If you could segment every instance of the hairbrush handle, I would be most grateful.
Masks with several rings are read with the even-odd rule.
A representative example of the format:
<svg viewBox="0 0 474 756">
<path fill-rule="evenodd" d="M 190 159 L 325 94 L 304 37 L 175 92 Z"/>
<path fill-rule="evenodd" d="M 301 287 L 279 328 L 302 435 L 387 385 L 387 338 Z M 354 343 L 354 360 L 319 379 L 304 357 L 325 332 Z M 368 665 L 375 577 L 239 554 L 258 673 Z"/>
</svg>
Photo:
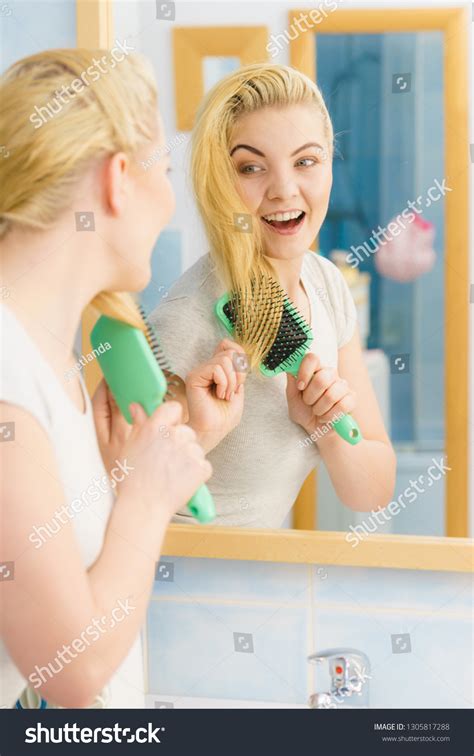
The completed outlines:
<svg viewBox="0 0 474 756">
<path fill-rule="evenodd" d="M 208 523 L 214 520 L 216 514 L 214 501 L 210 492 L 207 486 L 203 483 L 187 504 L 187 506 L 192 515 L 201 523 Z"/>
<path fill-rule="evenodd" d="M 333 423 L 333 427 L 340 437 L 352 445 L 355 445 L 361 441 L 363 437 L 357 422 L 350 414 L 346 414 L 340 419 Z"/>
<path fill-rule="evenodd" d="M 339 436 L 351 445 L 357 445 L 363 438 L 363 437 L 358 424 L 354 418 L 349 414 L 346 414 L 338 420 L 332 422 L 332 426 Z M 303 353 L 301 356 L 292 366 L 287 372 L 291 373 L 296 379 L 297 377 L 301 363 L 305 355 Z"/>
<path fill-rule="evenodd" d="M 167 382 L 162 370 L 159 366 L 143 332 L 127 323 L 101 315 L 92 330 L 90 336 L 91 343 L 101 367 L 105 379 L 119 408 L 128 422 L 132 423 L 129 407 L 131 403 L 139 403 L 149 417 L 162 403 L 167 389 Z M 201 523 L 211 522 L 215 516 L 215 508 L 212 496 L 207 486 L 202 484 L 187 504 L 189 511 Z"/>
</svg>

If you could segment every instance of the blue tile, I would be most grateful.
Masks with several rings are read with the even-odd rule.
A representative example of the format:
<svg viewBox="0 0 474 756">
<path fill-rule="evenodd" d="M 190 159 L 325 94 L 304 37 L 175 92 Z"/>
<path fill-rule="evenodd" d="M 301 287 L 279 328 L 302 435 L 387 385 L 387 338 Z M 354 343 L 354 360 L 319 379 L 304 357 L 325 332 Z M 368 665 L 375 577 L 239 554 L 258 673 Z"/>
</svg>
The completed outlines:
<svg viewBox="0 0 474 756">
<path fill-rule="evenodd" d="M 307 703 L 307 662 L 309 635 L 309 609 L 305 607 L 279 608 L 238 605 L 223 605 L 161 600 L 151 602 L 148 614 L 148 655 L 149 693 L 182 696 Z"/>
<path fill-rule="evenodd" d="M 469 611 L 472 604 L 472 576 L 468 573 L 434 572 L 418 570 L 406 570 L 342 567 L 325 565 L 313 567 L 314 600 L 318 603 L 325 602 L 337 604 L 353 605 L 355 609 L 362 607 L 404 607 L 404 608 L 437 610 L 443 607 L 445 611 Z"/>
<path fill-rule="evenodd" d="M 183 599 L 187 596 L 212 597 L 240 600 L 264 600 L 278 603 L 287 602 L 305 603 L 309 599 L 310 577 L 310 566 L 302 564 L 293 564 L 252 561 L 206 559 L 181 557 L 163 557 L 162 562 L 173 564 L 173 581 L 155 580 L 153 592 L 153 596 L 175 596 Z"/>
<path fill-rule="evenodd" d="M 470 690 L 472 686 L 472 673 L 469 668 L 472 651 L 472 628 L 467 620 L 451 618 L 436 613 L 423 615 L 412 612 L 353 612 L 340 609 L 328 610 L 315 607 L 314 622 L 314 641 L 316 652 L 331 647 L 349 647 L 359 649 L 368 655 L 371 666 L 369 684 L 370 708 L 466 708 L 472 705 Z M 393 654 L 391 635 L 409 634 L 411 652 Z M 313 690 L 327 690 L 328 679 L 324 667 L 314 667 Z"/>
<path fill-rule="evenodd" d="M 473 636 L 472 617 L 463 619 L 436 612 L 425 618 L 420 618 L 413 628 L 412 632 L 414 651 L 423 664 L 426 674 L 430 673 L 435 680 L 438 695 L 448 700 L 442 705 L 447 708 L 472 708 L 474 704 L 473 696 L 474 672 L 472 665 Z M 429 707 L 423 701 L 423 706 Z"/>
</svg>

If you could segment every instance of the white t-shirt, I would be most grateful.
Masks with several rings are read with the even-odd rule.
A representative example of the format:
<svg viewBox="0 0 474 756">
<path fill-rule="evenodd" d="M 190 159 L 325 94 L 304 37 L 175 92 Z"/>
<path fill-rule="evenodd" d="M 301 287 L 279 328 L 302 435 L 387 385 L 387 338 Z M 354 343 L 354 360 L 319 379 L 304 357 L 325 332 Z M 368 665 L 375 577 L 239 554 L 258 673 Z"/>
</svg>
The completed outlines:
<svg viewBox="0 0 474 756">
<path fill-rule="evenodd" d="M 279 528 L 288 514 L 306 477 L 321 459 L 316 444 L 311 442 L 302 427 L 289 419 L 286 395 L 287 375 L 283 373 L 271 378 L 262 378 L 251 374 L 246 378 L 244 410 L 240 424 L 223 439 L 207 456 L 213 467 L 213 475 L 208 484 L 216 504 L 217 515 L 214 525 Z M 215 302 L 224 292 L 209 255 L 205 255 L 185 272 L 150 316 L 151 323 L 155 326 L 159 340 L 174 372 L 183 379 L 190 370 L 210 358 L 220 340 L 228 334 L 213 312 Z M 303 259 L 301 280 L 311 302 L 311 324 L 314 337 L 310 350 L 319 356 L 323 366 L 338 367 L 338 350 L 351 339 L 356 325 L 356 310 L 349 288 L 339 269 L 327 259 L 308 250 Z M 173 519 L 177 522 L 193 523 L 192 518 L 185 509 Z"/>
<path fill-rule="evenodd" d="M 30 413 L 42 427 L 48 436 L 56 458 L 59 475 L 64 487 L 65 503 L 81 497 L 95 479 L 101 481 L 105 472 L 97 441 L 90 399 L 81 376 L 81 384 L 86 407 L 83 415 L 67 395 L 56 375 L 22 325 L 8 307 L 0 302 L 1 361 L 0 400 L 20 407 Z M 87 505 L 76 513 L 72 521 L 85 568 L 89 568 L 99 556 L 114 499 L 113 489 L 102 483 L 103 492 L 95 487 L 93 499 L 86 499 Z M 144 708 L 144 683 L 141 641 L 138 637 L 135 643 L 111 680 L 103 696 L 109 708 Z M 0 706 L 12 707 L 28 683 L 17 669 L 4 644 L 0 638 Z M 13 561 L 22 557 L 9 551 L 8 544 L 4 543 L 5 553 L 0 554 L 0 562 Z M 22 696 L 22 701 L 35 699 L 31 696 Z M 49 548 L 46 542 L 43 548 Z"/>
</svg>

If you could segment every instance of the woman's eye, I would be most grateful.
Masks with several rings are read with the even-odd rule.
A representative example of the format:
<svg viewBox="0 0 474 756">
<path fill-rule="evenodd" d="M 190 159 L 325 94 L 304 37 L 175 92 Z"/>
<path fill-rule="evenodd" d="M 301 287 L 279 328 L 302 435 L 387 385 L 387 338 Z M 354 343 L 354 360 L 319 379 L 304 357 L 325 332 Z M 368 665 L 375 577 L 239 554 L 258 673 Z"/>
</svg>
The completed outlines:
<svg viewBox="0 0 474 756">
<path fill-rule="evenodd" d="M 249 174 L 258 172 L 262 169 L 260 167 L 254 164 L 248 164 L 250 165 L 245 165 L 240 167 L 239 170 L 240 173 Z"/>
<path fill-rule="evenodd" d="M 315 158 L 303 158 L 297 161 L 297 165 L 305 164 L 307 164 L 302 167 L 311 167 L 311 166 L 319 163 L 321 161 L 319 161 Z"/>
</svg>

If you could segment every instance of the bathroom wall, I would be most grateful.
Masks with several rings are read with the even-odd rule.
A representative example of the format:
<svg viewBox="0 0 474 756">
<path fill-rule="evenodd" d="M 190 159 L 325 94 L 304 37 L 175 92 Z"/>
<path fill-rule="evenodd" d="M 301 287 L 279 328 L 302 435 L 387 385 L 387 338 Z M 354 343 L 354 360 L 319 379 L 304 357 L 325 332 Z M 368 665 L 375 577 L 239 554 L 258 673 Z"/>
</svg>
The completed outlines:
<svg viewBox="0 0 474 756">
<path fill-rule="evenodd" d="M 317 670 L 305 661 L 308 655 L 329 647 L 352 647 L 365 652 L 370 657 L 370 706 L 376 708 L 470 708 L 473 702 L 471 658 L 472 652 L 472 580 L 469 574 L 222 560 L 164 557 L 157 567 L 152 601 L 149 608 L 146 631 L 148 707 L 304 706 L 314 690 L 327 690 L 328 678 L 324 669 Z"/>
<path fill-rule="evenodd" d="M 33 0 L 1 0 L 0 5 L 0 71 L 4 70 L 15 61 L 25 56 L 47 49 L 57 47 L 76 47 L 76 18 L 75 3 L 70 0 L 56 0 L 52 2 Z"/>
</svg>

